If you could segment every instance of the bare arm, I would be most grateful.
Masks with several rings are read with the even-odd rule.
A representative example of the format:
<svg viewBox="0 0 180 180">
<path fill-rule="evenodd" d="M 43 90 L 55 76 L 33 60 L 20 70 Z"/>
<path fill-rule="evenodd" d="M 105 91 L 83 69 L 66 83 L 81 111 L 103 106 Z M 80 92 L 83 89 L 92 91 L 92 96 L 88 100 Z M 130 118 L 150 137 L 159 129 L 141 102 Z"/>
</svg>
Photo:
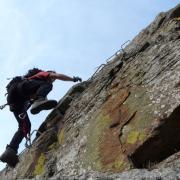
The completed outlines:
<svg viewBox="0 0 180 180">
<path fill-rule="evenodd" d="M 56 80 L 56 79 L 64 81 L 73 81 L 74 79 L 73 78 L 63 74 L 53 73 L 54 72 L 50 73 L 49 77 Z"/>
</svg>

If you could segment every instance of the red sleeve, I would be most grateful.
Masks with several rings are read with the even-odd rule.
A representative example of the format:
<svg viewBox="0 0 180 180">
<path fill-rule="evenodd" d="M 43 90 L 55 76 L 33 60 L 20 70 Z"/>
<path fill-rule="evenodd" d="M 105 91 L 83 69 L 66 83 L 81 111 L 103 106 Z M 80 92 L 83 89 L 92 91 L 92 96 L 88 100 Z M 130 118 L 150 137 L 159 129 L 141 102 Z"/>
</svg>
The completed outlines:
<svg viewBox="0 0 180 180">
<path fill-rule="evenodd" d="M 30 77 L 29 79 L 48 79 L 49 78 L 49 74 L 51 73 L 48 72 L 42 71 Z"/>
</svg>

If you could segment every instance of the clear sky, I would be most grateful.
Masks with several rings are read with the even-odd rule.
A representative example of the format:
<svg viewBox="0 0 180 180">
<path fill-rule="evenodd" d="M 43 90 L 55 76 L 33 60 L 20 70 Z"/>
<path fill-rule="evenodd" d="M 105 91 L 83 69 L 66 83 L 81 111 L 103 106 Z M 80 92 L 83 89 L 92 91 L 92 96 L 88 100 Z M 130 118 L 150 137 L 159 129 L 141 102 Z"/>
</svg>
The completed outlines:
<svg viewBox="0 0 180 180">
<path fill-rule="evenodd" d="M 99 0 L 33 0 L 29 1 L 21 0 L 0 0 L 0 65 L 1 69 L 0 74 L 0 85 L 1 89 L 0 96 L 0 104 L 6 103 L 5 92 L 5 87 L 8 82 L 6 78 L 25 74 L 29 68 L 36 67 L 46 70 L 52 70 L 72 76 L 79 76 L 86 80 L 91 76 L 99 65 L 106 62 L 106 59 L 115 53 L 125 41 L 130 40 L 154 20 L 158 13 L 169 10 L 179 3 L 179 0 Z M 6 146 L 10 141 L 18 126 L 13 114 L 6 108 L 0 112 L 0 154 L 4 151 Z M 55 81 L 53 91 L 49 94 L 49 98 L 53 98 L 59 100 L 74 83 L 69 82 Z M 42 112 L 36 116 L 30 115 L 32 126 L 32 130 L 38 128 L 50 111 Z M 6 165 L 0 162 L 0 170 Z M 24 141 L 20 148 L 21 152 L 24 148 Z"/>
</svg>

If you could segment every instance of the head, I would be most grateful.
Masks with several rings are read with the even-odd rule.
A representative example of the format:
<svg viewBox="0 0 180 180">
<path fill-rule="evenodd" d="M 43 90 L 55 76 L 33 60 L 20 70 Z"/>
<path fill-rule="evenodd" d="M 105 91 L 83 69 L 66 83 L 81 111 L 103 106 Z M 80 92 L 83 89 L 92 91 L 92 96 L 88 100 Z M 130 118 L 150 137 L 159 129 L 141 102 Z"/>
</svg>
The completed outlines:
<svg viewBox="0 0 180 180">
<path fill-rule="evenodd" d="M 36 68 L 35 68 L 28 70 L 28 72 L 23 76 L 26 78 L 28 78 L 42 71 L 43 70 Z"/>
<path fill-rule="evenodd" d="M 49 70 L 46 72 L 55 73 L 56 73 L 56 71 Z"/>
</svg>

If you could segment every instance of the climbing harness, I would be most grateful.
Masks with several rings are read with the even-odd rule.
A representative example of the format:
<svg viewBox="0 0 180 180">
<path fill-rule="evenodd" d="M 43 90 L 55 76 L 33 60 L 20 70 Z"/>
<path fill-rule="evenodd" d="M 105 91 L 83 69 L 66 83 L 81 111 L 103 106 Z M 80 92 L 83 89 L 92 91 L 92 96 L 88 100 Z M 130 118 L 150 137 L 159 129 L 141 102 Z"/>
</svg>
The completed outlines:
<svg viewBox="0 0 180 180">
<path fill-rule="evenodd" d="M 28 132 L 27 137 L 25 137 L 26 139 L 25 146 L 26 148 L 30 148 L 32 145 L 31 138 L 34 133 L 34 132 L 38 132 L 41 136 L 42 133 L 37 130 L 33 130 L 32 133 L 29 134 Z M 18 115 L 19 118 L 23 120 L 26 118 L 26 114 L 24 113 L 22 113 Z"/>
</svg>

